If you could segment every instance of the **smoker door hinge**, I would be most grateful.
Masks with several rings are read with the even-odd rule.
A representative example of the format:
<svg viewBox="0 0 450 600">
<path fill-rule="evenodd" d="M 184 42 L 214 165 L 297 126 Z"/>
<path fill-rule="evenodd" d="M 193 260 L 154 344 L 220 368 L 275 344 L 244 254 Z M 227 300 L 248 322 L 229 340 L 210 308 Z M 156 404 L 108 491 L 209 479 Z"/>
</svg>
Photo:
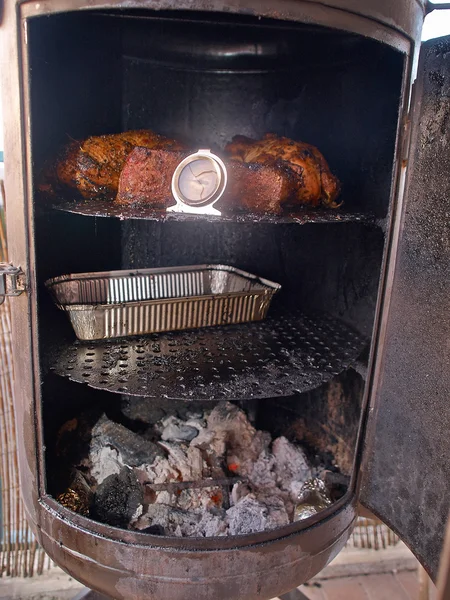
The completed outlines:
<svg viewBox="0 0 450 600">
<path fill-rule="evenodd" d="M 8 263 L 4 263 L 0 262 L 0 305 L 4 302 L 6 296 L 17 296 L 23 293 L 26 288 L 25 279 L 25 275 L 20 267 L 16 267 Z"/>
</svg>

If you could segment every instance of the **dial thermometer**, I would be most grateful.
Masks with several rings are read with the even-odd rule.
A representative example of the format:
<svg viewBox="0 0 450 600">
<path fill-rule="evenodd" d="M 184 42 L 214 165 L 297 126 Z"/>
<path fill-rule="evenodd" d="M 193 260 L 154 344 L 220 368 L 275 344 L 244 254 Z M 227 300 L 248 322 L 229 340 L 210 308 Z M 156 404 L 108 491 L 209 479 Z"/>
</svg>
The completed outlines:
<svg viewBox="0 0 450 600">
<path fill-rule="evenodd" d="M 220 211 L 212 207 L 225 191 L 227 180 L 227 173 L 225 165 L 222 160 L 208 149 L 201 149 L 182 160 L 175 170 L 172 179 L 172 193 L 176 201 L 176 205 L 166 208 L 171 212 L 181 212 L 195 214 L 221 215 Z"/>
</svg>

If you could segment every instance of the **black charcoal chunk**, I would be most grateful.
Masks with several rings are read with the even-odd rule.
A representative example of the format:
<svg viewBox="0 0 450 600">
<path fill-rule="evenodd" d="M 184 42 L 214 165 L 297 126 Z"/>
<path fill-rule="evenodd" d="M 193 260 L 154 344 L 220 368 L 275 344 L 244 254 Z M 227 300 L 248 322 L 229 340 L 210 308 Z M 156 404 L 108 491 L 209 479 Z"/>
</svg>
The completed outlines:
<svg viewBox="0 0 450 600">
<path fill-rule="evenodd" d="M 142 487 L 133 471 L 125 467 L 118 474 L 110 475 L 98 486 L 94 498 L 91 514 L 101 522 L 113 526 L 123 528 L 127 528 L 130 522 L 137 512 L 143 501 L 143 491 Z"/>
<path fill-rule="evenodd" d="M 130 467 L 139 466 L 143 464 L 151 464 L 157 456 L 164 456 L 163 450 L 158 446 L 139 434 L 133 432 L 122 425 L 110 420 L 104 415 L 96 424 L 92 432 L 91 453 L 95 452 L 97 445 L 100 449 L 105 446 L 110 446 L 114 448 L 121 454 L 123 462 Z"/>
<path fill-rule="evenodd" d="M 165 528 L 160 525 L 153 525 L 141 530 L 141 533 L 144 533 L 154 535 L 159 535 L 164 536 L 165 534 Z"/>
<path fill-rule="evenodd" d="M 127 396 L 123 398 L 121 405 L 121 413 L 127 418 L 133 421 L 137 421 L 147 425 L 152 425 L 168 415 L 167 410 L 157 404 L 157 402 L 143 402 L 141 397 Z"/>
</svg>

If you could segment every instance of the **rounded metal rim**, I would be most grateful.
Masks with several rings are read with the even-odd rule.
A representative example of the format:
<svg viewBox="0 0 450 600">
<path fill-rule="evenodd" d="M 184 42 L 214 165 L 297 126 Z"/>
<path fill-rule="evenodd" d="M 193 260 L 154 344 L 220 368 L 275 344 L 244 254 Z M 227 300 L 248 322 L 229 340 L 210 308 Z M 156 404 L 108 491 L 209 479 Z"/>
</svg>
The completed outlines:
<svg viewBox="0 0 450 600">
<path fill-rule="evenodd" d="M 201 552 L 227 550 L 269 544 L 284 538 L 289 538 L 331 519 L 350 506 L 355 499 L 354 490 L 350 487 L 346 494 L 339 500 L 317 514 L 300 521 L 294 522 L 279 528 L 245 535 L 206 538 L 202 537 L 192 537 L 158 536 L 133 530 L 126 530 L 100 523 L 89 518 L 73 512 L 59 504 L 52 496 L 46 496 L 40 500 L 42 507 L 64 521 L 69 522 L 78 529 L 81 529 L 91 534 L 122 543 L 171 550 L 180 550 Z"/>
</svg>

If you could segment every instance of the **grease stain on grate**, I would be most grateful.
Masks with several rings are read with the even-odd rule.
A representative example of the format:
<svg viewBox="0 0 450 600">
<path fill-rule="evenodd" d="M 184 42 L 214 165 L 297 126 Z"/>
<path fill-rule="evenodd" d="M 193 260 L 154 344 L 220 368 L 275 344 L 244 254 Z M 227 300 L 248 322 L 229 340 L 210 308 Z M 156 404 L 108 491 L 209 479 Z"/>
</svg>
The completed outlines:
<svg viewBox="0 0 450 600">
<path fill-rule="evenodd" d="M 349 367 L 359 356 L 369 341 L 339 320 L 326 315 L 310 315 L 294 312 L 268 318 L 261 322 L 151 335 L 145 337 L 114 340 L 104 340 L 94 344 L 77 341 L 72 345 L 56 350 L 51 370 L 57 374 L 96 388 L 130 395 L 187 400 L 204 400 L 265 398 L 303 393 L 328 381 Z"/>
</svg>

